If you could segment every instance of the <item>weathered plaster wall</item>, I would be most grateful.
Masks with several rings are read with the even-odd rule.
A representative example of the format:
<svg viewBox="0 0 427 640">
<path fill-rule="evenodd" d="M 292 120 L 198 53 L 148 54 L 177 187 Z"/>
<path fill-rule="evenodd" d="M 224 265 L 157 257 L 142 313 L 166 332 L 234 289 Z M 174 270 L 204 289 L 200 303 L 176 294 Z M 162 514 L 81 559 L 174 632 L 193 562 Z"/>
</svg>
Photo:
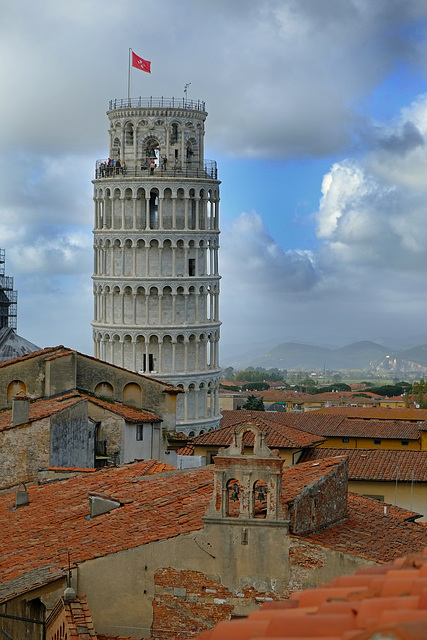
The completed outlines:
<svg viewBox="0 0 427 640">
<path fill-rule="evenodd" d="M 113 367 L 107 363 L 89 358 L 79 354 L 77 364 L 77 374 L 76 385 L 78 389 L 86 390 L 93 394 L 97 385 L 104 381 L 113 386 L 113 399 L 119 402 L 123 402 L 123 393 L 125 386 L 131 382 L 141 386 L 142 398 L 139 408 L 154 413 L 163 419 L 165 428 L 175 429 L 175 416 L 176 396 L 167 392 L 168 387 L 157 381 L 123 369 Z"/>
<path fill-rule="evenodd" d="M 0 367 L 0 410 L 11 406 L 11 402 L 8 402 L 7 395 L 7 390 L 10 382 L 14 380 L 20 380 L 26 385 L 26 394 L 32 399 L 45 396 L 45 381 L 44 356 L 35 356 L 25 360 L 19 361 L 11 365 Z"/>
<path fill-rule="evenodd" d="M 38 468 L 49 465 L 50 434 L 49 417 L 40 420 L 6 429 L 0 432 L 0 489 L 13 487 L 23 482 L 36 481 L 38 476 Z"/>
<path fill-rule="evenodd" d="M 288 590 L 289 595 L 293 592 L 309 588 L 313 588 L 333 578 L 343 574 L 352 574 L 358 569 L 367 565 L 375 565 L 375 562 L 371 562 L 343 552 L 339 552 L 292 537 L 291 538 L 289 551 L 290 575 Z"/>
<path fill-rule="evenodd" d="M 249 529 L 248 544 L 242 544 L 242 527 L 236 526 L 233 533 L 224 525 L 211 525 L 196 533 L 150 544 L 85 563 L 78 568 L 76 586 L 77 592 L 86 594 L 97 633 L 133 637 L 176 638 L 177 624 L 182 634 L 191 633 L 194 629 L 211 628 L 219 619 L 228 619 L 231 614 L 246 615 L 265 600 L 287 598 L 292 591 L 310 587 L 343 573 L 351 573 L 367 563 L 359 558 L 314 545 L 286 535 L 283 527 L 267 527 L 259 526 L 259 536 Z"/>
<path fill-rule="evenodd" d="M 122 417 L 99 406 L 89 401 L 88 406 L 89 415 L 91 419 L 100 424 L 97 435 L 98 440 L 107 440 L 106 451 L 107 455 L 112 457 L 117 456 L 117 462 L 123 462 L 120 458 L 120 454 L 122 443 L 122 430 L 125 429 L 125 421 Z"/>
</svg>

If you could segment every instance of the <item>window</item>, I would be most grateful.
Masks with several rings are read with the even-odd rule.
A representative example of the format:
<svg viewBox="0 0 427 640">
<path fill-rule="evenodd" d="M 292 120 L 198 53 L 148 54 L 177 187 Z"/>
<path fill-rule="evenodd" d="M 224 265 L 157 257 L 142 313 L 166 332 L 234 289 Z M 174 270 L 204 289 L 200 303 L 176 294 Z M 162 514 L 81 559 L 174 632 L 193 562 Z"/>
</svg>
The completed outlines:
<svg viewBox="0 0 427 640">
<path fill-rule="evenodd" d="M 404 446 L 408 446 L 409 444 L 409 440 L 405 439 L 403 440 L 401 440 L 401 445 Z"/>
<path fill-rule="evenodd" d="M 136 427 L 136 440 L 138 441 L 142 441 L 143 439 L 143 424 L 137 424 Z"/>
<path fill-rule="evenodd" d="M 172 124 L 172 129 L 170 139 L 171 144 L 176 144 L 178 140 L 178 125 L 175 123 Z"/>
<path fill-rule="evenodd" d="M 345 444 L 349 443 L 349 438 L 342 438 L 342 443 L 346 443 Z"/>
<path fill-rule="evenodd" d="M 190 257 L 188 266 L 189 272 L 189 276 L 195 276 L 195 259 Z"/>
<path fill-rule="evenodd" d="M 383 495 L 367 494 L 362 494 L 364 498 L 365 497 L 369 498 L 382 502 L 384 502 L 384 497 Z"/>
<path fill-rule="evenodd" d="M 154 358 L 153 354 L 148 354 L 148 369 L 147 366 L 147 354 L 143 354 L 143 369 L 142 367 L 143 372 L 149 372 L 154 371 Z"/>
<path fill-rule="evenodd" d="M 374 445 L 381 445 L 381 439 L 374 439 Z"/>
</svg>

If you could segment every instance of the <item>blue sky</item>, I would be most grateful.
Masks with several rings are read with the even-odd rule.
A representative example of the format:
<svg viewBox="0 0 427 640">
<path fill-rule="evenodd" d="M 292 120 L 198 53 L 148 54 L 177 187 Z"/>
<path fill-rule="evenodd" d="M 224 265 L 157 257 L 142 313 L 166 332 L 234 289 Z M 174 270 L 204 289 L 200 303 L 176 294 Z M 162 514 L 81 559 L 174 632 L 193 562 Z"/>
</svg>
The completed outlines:
<svg viewBox="0 0 427 640">
<path fill-rule="evenodd" d="M 339 345 L 364 339 L 393 343 L 427 338 L 427 3 L 423 0 L 241 0 L 164 0 L 160 3 L 147 0 L 73 0 L 69 2 L 21 0 L 3 5 L 0 38 L 2 100 L 0 104 L 1 183 L 0 190 L 0 246 L 6 250 L 6 274 L 14 276 L 18 295 L 18 333 L 42 347 L 63 344 L 92 354 L 92 179 L 95 160 L 108 154 L 108 121 L 105 114 L 110 99 L 127 97 L 128 47 L 152 62 L 152 75 L 132 70 L 132 95 L 182 97 L 185 83 L 191 82 L 187 97 L 207 101 L 205 156 L 218 162 L 221 184 L 221 310 L 223 350 L 233 345 L 294 340 Z"/>
</svg>

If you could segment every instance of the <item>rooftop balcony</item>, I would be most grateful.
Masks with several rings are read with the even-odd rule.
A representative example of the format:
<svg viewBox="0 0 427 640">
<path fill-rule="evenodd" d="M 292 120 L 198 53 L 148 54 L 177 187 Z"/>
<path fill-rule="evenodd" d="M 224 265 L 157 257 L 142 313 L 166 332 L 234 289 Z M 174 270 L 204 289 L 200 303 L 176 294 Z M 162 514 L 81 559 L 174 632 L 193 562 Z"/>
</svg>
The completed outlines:
<svg viewBox="0 0 427 640">
<path fill-rule="evenodd" d="M 185 98 L 146 97 L 140 97 L 138 98 L 116 99 L 109 101 L 109 111 L 128 108 L 164 108 L 185 109 L 205 112 L 205 102 L 197 100 L 189 100 Z"/>
<path fill-rule="evenodd" d="M 124 177 L 129 177 L 133 178 L 138 177 L 142 179 L 152 178 L 156 179 L 163 178 L 201 178 L 217 180 L 218 176 L 217 165 L 216 161 L 206 160 L 203 167 L 188 163 L 183 166 L 179 165 L 164 168 L 162 164 L 153 169 L 148 162 L 143 162 L 134 167 L 129 167 L 124 163 L 120 163 L 108 164 L 108 159 L 101 159 L 96 161 L 95 174 L 95 179 L 100 179 L 104 178 L 113 179 L 120 179 Z"/>
</svg>

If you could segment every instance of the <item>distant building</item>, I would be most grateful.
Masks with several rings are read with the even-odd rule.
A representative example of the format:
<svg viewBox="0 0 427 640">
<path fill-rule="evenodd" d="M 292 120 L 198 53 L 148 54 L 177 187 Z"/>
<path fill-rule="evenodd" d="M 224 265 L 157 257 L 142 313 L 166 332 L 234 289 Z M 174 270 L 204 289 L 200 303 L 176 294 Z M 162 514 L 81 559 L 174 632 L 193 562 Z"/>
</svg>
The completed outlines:
<svg viewBox="0 0 427 640">
<path fill-rule="evenodd" d="M 5 276 L 5 250 L 0 248 L 0 362 L 24 355 L 30 353 L 39 349 L 39 347 L 25 339 L 17 335 L 15 331 L 17 327 L 17 293 L 14 289 L 13 284 L 13 277 Z"/>
</svg>

